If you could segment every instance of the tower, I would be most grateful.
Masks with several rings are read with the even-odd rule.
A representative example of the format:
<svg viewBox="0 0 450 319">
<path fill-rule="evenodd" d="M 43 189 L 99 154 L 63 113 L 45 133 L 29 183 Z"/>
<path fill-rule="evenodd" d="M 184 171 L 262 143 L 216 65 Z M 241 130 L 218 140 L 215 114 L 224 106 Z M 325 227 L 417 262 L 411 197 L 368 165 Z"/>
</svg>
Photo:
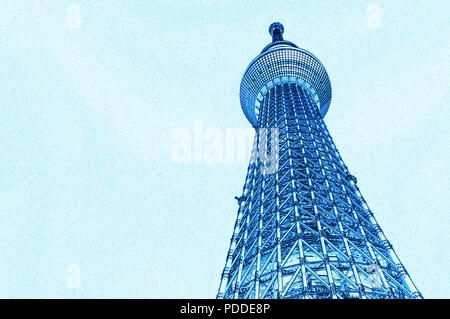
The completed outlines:
<svg viewBox="0 0 450 319">
<path fill-rule="evenodd" d="M 312 54 L 283 39 L 284 26 L 276 21 L 269 28 L 272 40 L 250 64 L 245 71 L 240 88 L 240 101 L 244 114 L 256 130 L 252 156 L 248 169 L 242 196 L 238 198 L 238 214 L 219 288 L 217 298 L 242 298 L 249 299 L 274 298 L 421 298 L 421 296 L 368 207 L 357 186 L 357 181 L 344 164 L 323 120 L 331 102 L 331 84 L 327 73 L 321 62 Z M 267 170 L 268 165 L 276 169 Z"/>
</svg>

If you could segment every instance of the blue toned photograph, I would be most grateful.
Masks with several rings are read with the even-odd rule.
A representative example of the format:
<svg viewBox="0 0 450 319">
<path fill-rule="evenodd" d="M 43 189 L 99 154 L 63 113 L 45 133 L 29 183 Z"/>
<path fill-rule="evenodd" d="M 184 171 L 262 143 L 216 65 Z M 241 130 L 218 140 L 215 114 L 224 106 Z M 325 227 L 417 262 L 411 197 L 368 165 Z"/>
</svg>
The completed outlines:
<svg viewBox="0 0 450 319">
<path fill-rule="evenodd" d="M 308 299 L 420 299 L 413 303 L 450 298 L 450 106 L 450 2 L 437 0 L 261 1 L 212 0 L 76 1 L 5 0 L 0 2 L 0 299 L 106 299 L 173 300 L 165 307 L 182 318 L 256 314 L 262 318 L 275 317 L 282 304 L 270 299 L 294 299 L 285 305 L 298 309 Z"/>
</svg>

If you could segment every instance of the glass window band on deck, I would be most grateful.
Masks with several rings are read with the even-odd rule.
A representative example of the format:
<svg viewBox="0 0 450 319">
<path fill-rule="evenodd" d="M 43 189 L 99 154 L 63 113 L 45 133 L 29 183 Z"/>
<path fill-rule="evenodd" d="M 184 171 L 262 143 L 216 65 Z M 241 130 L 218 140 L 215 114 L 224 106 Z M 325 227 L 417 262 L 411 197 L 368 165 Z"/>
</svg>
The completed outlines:
<svg viewBox="0 0 450 319">
<path fill-rule="evenodd" d="M 255 105 L 255 113 L 257 120 L 260 112 L 260 107 L 265 95 L 269 92 L 269 90 L 277 85 L 286 84 L 295 84 L 299 86 L 304 88 L 305 92 L 310 96 L 312 101 L 315 103 L 320 111 L 320 100 L 317 93 L 313 87 L 307 82 L 300 78 L 292 76 L 288 77 L 284 75 L 283 77 L 279 77 L 272 80 L 265 84 L 260 90 L 256 98 Z"/>
<path fill-rule="evenodd" d="M 257 98 L 261 90 L 276 79 L 285 80 L 290 82 L 294 79 L 302 80 L 311 86 L 317 96 L 321 115 L 325 116 L 331 101 L 331 84 L 327 73 L 324 67 L 320 61 L 310 53 L 302 49 L 290 47 L 282 47 L 261 54 L 252 61 L 245 72 L 241 82 L 240 93 L 240 102 L 245 115 L 252 125 L 256 127 L 257 123 L 256 105 L 258 100 Z"/>
</svg>

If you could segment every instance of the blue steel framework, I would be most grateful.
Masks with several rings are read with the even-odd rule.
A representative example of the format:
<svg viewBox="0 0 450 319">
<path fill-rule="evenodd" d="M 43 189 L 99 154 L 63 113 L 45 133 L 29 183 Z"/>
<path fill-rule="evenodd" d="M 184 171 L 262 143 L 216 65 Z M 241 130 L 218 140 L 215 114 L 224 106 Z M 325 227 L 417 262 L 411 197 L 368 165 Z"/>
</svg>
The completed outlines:
<svg viewBox="0 0 450 319">
<path fill-rule="evenodd" d="M 331 98 L 331 85 L 325 68 L 312 54 L 283 39 L 283 25 L 274 22 L 269 29 L 273 41 L 251 62 L 242 79 L 240 94 L 241 103 L 244 113 L 256 130 L 254 145 L 242 196 L 238 200 L 239 205 L 238 214 L 217 297 L 218 298 L 422 298 L 375 219 L 360 192 L 355 177 L 350 174 L 331 138 L 323 119 L 328 109 Z M 270 152 L 278 153 L 275 174 L 266 174 L 261 168 L 265 165 L 259 159 L 262 135 L 260 128 L 277 128 L 277 137 L 263 137 L 268 143 L 271 138 L 277 138 L 277 149 L 271 147 Z"/>
</svg>

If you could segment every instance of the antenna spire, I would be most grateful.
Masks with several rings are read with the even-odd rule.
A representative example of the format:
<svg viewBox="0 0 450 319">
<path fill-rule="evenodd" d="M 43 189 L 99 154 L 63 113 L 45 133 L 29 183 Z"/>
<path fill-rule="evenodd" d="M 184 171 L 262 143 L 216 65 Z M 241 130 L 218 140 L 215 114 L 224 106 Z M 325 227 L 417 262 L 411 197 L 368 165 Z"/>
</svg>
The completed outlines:
<svg viewBox="0 0 450 319">
<path fill-rule="evenodd" d="M 269 32 L 272 37 L 272 42 L 283 41 L 283 36 L 284 28 L 282 24 L 278 22 L 275 22 L 271 24 L 269 28 Z"/>
</svg>

